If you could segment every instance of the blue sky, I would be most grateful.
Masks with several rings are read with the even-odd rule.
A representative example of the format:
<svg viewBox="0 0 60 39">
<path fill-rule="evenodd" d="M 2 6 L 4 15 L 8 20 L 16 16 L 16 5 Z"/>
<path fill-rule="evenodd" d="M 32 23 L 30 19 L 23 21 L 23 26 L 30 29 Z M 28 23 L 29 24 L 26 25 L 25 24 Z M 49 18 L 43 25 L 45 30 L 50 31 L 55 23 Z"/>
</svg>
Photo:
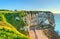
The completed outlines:
<svg viewBox="0 0 60 39">
<path fill-rule="evenodd" d="M 15 10 L 13 9 L 22 10 L 45 10 L 54 12 L 58 12 L 56 13 L 60 12 L 60 0 L 0 0 L 0 9 L 8 9 Z"/>
</svg>

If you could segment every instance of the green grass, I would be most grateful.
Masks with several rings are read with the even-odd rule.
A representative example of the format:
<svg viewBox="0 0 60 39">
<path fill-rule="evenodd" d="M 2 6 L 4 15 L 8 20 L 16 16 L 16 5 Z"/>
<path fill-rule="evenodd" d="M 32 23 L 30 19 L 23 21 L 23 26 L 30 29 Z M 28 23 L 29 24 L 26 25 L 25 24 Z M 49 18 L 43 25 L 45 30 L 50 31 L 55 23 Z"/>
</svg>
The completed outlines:
<svg viewBox="0 0 60 39">
<path fill-rule="evenodd" d="M 26 24 L 28 23 L 24 22 L 23 17 L 24 17 L 24 13 L 20 12 L 16 13 L 5 13 L 4 15 L 8 23 L 12 24 L 17 30 L 25 35 L 29 34 L 28 33 L 28 31 L 25 31 L 23 28 L 23 27 L 28 25 Z M 19 17 L 19 20 L 16 20 L 16 17 Z M 24 30 L 19 30 L 22 28 Z"/>
<path fill-rule="evenodd" d="M 28 35 L 28 31 L 25 31 L 24 28 L 22 27 L 27 26 L 27 23 L 26 22 L 24 22 L 23 18 L 26 15 L 24 11 L 19 11 L 17 12 L 17 11 L 0 11 L 0 21 L 4 22 L 0 24 L 3 24 L 4 26 L 2 26 L 0 25 L 0 39 L 30 39 L 26 36 L 25 35 Z M 16 20 L 16 17 L 19 17 L 19 20 Z M 23 28 L 23 30 L 20 30 L 21 28 Z M 18 31 L 20 31 L 18 32 Z M 5 25 L 4 24 L 5 24 Z M 3 28 L 2 28 L 3 27 Z M 18 31 L 17 31 L 18 30 Z M 22 34 L 21 33 L 22 33 Z M 24 35 L 23 35 L 24 34 Z"/>
<path fill-rule="evenodd" d="M 20 35 L 17 33 L 14 32 L 16 31 L 4 28 L 0 28 L 0 39 L 28 39 L 28 37 Z"/>
<path fill-rule="evenodd" d="M 23 28 L 23 27 L 28 25 L 26 24 L 28 23 L 24 22 L 23 17 L 25 16 L 25 12 L 21 11 L 16 12 L 18 11 L 0 11 L 1 14 L 0 14 L 2 18 L 2 15 L 4 15 L 4 17 L 2 20 L 3 21 L 4 20 L 5 21 L 4 18 L 7 18 L 6 19 L 6 21 L 11 24 L 12 26 L 13 24 L 13 28 L 14 26 L 17 30 L 25 35 L 28 35 L 28 31 L 25 31 Z M 16 17 L 19 17 L 19 20 L 16 20 Z M 22 28 L 24 30 L 19 30 Z"/>
</svg>

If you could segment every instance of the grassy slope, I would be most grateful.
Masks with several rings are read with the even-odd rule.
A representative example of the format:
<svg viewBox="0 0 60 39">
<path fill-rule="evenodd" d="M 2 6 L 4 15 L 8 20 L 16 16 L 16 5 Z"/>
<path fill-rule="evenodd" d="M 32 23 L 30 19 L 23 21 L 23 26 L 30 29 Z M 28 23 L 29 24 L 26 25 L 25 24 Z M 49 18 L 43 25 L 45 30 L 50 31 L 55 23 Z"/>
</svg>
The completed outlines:
<svg viewBox="0 0 60 39">
<path fill-rule="evenodd" d="M 0 26 L 0 39 L 28 39 L 28 37 L 24 36 L 20 33 L 21 34 L 14 32 L 16 31 L 12 30 L 8 27 L 9 28 Z"/>
<path fill-rule="evenodd" d="M 5 21 L 7 20 L 5 19 L 4 15 L 0 14 L 0 15 L 3 19 L 3 22 L 0 22 L 0 28 L 4 27 L 4 28 L 12 30 L 14 30 L 14 32 L 19 34 L 21 36 L 25 36 L 26 38 L 26 36 L 17 31 L 12 25 Z M 2 25 L 3 25 L 3 26 L 2 27 Z"/>
<path fill-rule="evenodd" d="M 8 22 L 14 26 L 17 30 L 25 35 L 28 35 L 28 31 L 25 31 L 23 27 L 26 26 L 27 23 L 23 21 L 23 16 L 24 16 L 22 12 L 14 12 L 16 13 L 12 12 L 13 13 L 9 12 L 8 13 L 4 13 L 4 17 L 6 18 L 7 22 Z M 16 17 L 19 17 L 19 20 L 16 20 Z M 22 27 L 22 31 L 21 29 Z M 11 21 L 12 21 L 12 22 L 11 23 Z M 18 25 L 17 26 L 17 24 L 18 24 Z"/>
</svg>

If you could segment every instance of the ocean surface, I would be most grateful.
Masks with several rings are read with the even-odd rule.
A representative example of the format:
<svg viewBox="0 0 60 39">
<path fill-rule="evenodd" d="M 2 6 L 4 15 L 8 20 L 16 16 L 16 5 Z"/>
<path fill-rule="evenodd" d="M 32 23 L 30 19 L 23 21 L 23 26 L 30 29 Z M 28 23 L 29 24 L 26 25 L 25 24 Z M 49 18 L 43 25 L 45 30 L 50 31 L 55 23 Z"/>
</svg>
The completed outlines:
<svg viewBox="0 0 60 39">
<path fill-rule="evenodd" d="M 60 14 L 54 14 L 55 24 L 56 24 L 55 27 L 55 31 L 58 31 L 59 35 L 60 33 Z"/>
</svg>

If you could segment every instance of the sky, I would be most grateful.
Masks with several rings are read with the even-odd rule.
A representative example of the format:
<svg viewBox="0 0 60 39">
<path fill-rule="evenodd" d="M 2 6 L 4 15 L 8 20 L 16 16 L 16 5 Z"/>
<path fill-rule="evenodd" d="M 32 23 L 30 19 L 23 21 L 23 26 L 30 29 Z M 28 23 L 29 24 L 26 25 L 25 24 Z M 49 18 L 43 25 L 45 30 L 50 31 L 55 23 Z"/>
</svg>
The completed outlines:
<svg viewBox="0 0 60 39">
<path fill-rule="evenodd" d="M 50 11 L 56 13 L 60 13 L 60 0 L 0 0 L 0 9 L 4 9 L 15 10 L 13 9 L 22 10 L 37 10 L 46 11 Z"/>
</svg>

